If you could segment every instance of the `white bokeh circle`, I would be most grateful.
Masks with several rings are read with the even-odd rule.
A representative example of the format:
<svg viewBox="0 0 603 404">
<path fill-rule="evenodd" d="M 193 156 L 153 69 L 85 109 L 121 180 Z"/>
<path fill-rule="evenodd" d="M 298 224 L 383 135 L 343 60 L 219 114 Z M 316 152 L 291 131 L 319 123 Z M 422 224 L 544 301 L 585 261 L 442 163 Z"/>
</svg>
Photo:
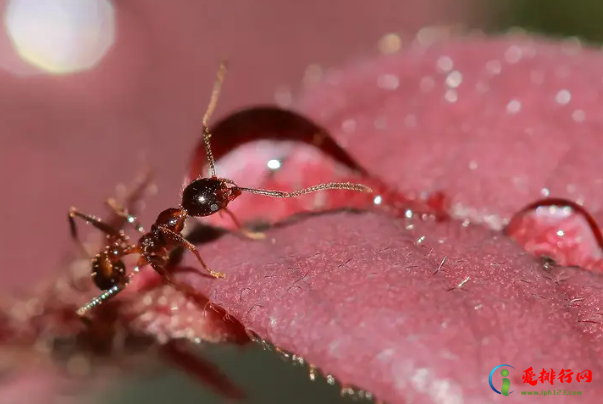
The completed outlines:
<svg viewBox="0 0 603 404">
<path fill-rule="evenodd" d="M 4 26 L 15 50 L 24 61 L 46 73 L 62 75 L 80 72 L 90 69 L 99 63 L 114 43 L 116 33 L 115 10 L 110 0 L 8 0 L 4 15 Z"/>
</svg>

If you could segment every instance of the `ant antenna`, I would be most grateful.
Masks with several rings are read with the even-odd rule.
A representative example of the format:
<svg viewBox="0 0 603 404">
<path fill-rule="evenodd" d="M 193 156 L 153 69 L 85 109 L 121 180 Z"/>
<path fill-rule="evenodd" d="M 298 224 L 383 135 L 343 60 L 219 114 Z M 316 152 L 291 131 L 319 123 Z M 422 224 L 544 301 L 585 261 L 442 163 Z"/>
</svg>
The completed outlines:
<svg viewBox="0 0 603 404">
<path fill-rule="evenodd" d="M 227 61 L 222 61 L 217 72 L 217 77 L 212 92 L 208 106 L 202 121 L 203 129 L 203 137 L 206 154 L 211 174 L 211 177 L 216 177 L 215 164 L 210 143 L 211 134 L 208 128 L 208 122 L 216 107 L 224 79 L 227 69 Z"/>
<path fill-rule="evenodd" d="M 284 198 L 293 198 L 302 195 L 325 190 L 347 190 L 363 192 L 372 193 L 372 189 L 369 187 L 361 184 L 349 183 L 351 182 L 339 183 L 332 182 L 317 185 L 291 192 L 278 191 L 274 190 L 256 189 L 252 188 L 236 187 L 238 190 L 255 194 L 275 197 Z"/>
</svg>

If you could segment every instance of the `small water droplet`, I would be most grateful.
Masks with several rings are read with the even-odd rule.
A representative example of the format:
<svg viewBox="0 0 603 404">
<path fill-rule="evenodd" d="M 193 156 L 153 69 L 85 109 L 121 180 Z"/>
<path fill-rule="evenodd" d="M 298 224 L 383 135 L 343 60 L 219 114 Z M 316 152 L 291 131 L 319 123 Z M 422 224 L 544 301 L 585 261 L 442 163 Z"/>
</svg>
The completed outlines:
<svg viewBox="0 0 603 404">
<path fill-rule="evenodd" d="M 462 74 L 457 70 L 451 72 L 447 75 L 446 80 L 445 82 L 448 87 L 453 88 L 458 88 L 462 82 L 463 78 Z"/>
<path fill-rule="evenodd" d="M 398 88 L 400 83 L 399 84 L 399 79 L 396 75 L 390 74 L 383 74 L 379 76 L 377 80 L 377 84 L 379 88 L 392 91 Z"/>
<path fill-rule="evenodd" d="M 458 95 L 456 91 L 454 90 L 447 90 L 445 93 L 444 97 L 447 102 L 452 103 L 456 102 L 458 99 Z"/>
<path fill-rule="evenodd" d="M 505 51 L 504 56 L 505 61 L 510 64 L 515 64 L 519 62 L 521 60 L 522 56 L 522 50 L 519 46 L 515 45 L 512 45 Z"/>
<path fill-rule="evenodd" d="M 311 381 L 315 381 L 317 376 L 316 368 L 313 365 L 309 365 L 309 377 Z"/>
<path fill-rule="evenodd" d="M 348 134 L 352 134 L 355 131 L 356 127 L 356 121 L 352 119 L 347 119 L 343 121 L 341 127 L 344 132 Z"/>
<path fill-rule="evenodd" d="M 386 54 L 391 54 L 396 53 L 401 50 L 402 41 L 399 35 L 395 33 L 390 33 L 385 35 L 380 39 L 378 43 L 378 47 L 381 53 Z"/>
<path fill-rule="evenodd" d="M 278 170 L 280 167 L 281 169 L 281 161 L 277 159 L 272 159 L 268 161 L 266 165 L 271 170 Z"/>
<path fill-rule="evenodd" d="M 353 396 L 355 393 L 353 388 L 349 387 L 342 387 L 340 393 L 341 396 Z"/>
<path fill-rule="evenodd" d="M 521 107 L 521 102 L 517 100 L 513 99 L 515 100 L 511 100 L 507 105 L 506 109 L 508 113 L 513 114 L 514 114 L 520 111 Z"/>
<path fill-rule="evenodd" d="M 583 122 L 585 119 L 585 113 L 583 110 L 577 109 L 572 114 L 572 118 L 577 122 Z"/>
<path fill-rule="evenodd" d="M 436 63 L 437 68 L 442 72 L 446 73 L 452 70 L 454 66 L 453 60 L 450 57 L 446 56 L 442 56 L 440 57 L 439 57 Z"/>
<path fill-rule="evenodd" d="M 502 65 L 500 61 L 496 60 L 492 60 L 486 63 L 486 69 L 489 74 L 493 75 L 497 75 L 501 73 L 502 69 Z"/>
<path fill-rule="evenodd" d="M 571 94 L 569 90 L 565 89 L 561 90 L 556 94 L 555 99 L 558 104 L 564 105 L 569 103 L 571 99 Z"/>
</svg>

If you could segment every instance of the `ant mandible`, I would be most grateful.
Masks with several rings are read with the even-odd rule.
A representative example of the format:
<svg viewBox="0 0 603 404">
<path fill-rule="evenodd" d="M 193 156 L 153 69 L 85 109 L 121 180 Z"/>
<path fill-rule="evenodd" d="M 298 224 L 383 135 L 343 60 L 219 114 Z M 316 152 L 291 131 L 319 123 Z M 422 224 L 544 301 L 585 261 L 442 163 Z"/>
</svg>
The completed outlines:
<svg viewBox="0 0 603 404">
<path fill-rule="evenodd" d="M 106 200 L 109 207 L 133 226 L 142 236 L 134 245 L 122 229 L 113 227 L 94 216 L 82 213 L 72 206 L 68 215 L 72 239 L 79 243 L 75 220 L 76 216 L 106 234 L 107 240 L 105 249 L 91 259 L 91 275 L 94 283 L 103 293 L 79 309 L 77 313 L 82 319 L 92 309 L 123 290 L 142 266 L 149 265 L 169 284 L 174 284 L 166 267 L 168 262 L 170 250 L 180 245 L 193 253 L 203 268 L 214 278 L 224 278 L 224 274 L 210 269 L 203 260 L 195 247 L 182 234 L 187 217 L 201 217 L 223 212 L 229 215 L 244 236 L 254 239 L 264 238 L 263 233 L 250 232 L 242 226 L 231 211 L 226 206 L 244 192 L 280 198 L 293 198 L 302 195 L 325 190 L 347 190 L 372 193 L 370 188 L 364 185 L 351 183 L 324 183 L 292 192 L 240 187 L 232 180 L 216 176 L 214 160 L 210 144 L 211 135 L 208 128 L 208 122 L 216 106 L 226 71 L 226 65 L 223 61 L 218 70 L 217 76 L 207 109 L 202 121 L 203 139 L 211 176 L 194 180 L 183 189 L 180 207 L 166 209 L 160 213 L 148 232 L 143 229 L 136 217 L 120 206 L 112 199 Z M 139 254 L 139 260 L 131 273 L 127 275 L 123 257 L 132 254 Z"/>
</svg>

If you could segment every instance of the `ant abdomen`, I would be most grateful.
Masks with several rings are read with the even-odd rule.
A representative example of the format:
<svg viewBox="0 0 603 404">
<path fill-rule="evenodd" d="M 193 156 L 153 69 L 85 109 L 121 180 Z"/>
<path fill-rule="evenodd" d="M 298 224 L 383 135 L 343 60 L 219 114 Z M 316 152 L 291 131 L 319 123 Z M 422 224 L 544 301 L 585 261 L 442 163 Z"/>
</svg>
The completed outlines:
<svg viewBox="0 0 603 404">
<path fill-rule="evenodd" d="M 214 177 L 209 178 L 203 178 L 192 181 L 183 191 L 181 204 L 182 208 L 187 211 L 188 215 L 196 217 L 208 216 L 213 214 L 226 207 L 240 192 L 237 193 L 237 188 L 229 188 L 226 182 L 221 179 Z"/>
<path fill-rule="evenodd" d="M 125 265 L 121 260 L 113 262 L 110 259 L 107 252 L 104 252 L 93 258 L 92 263 L 92 271 L 91 275 L 94 283 L 100 290 L 106 291 L 117 285 L 125 284 L 126 280 L 126 270 Z"/>
</svg>

